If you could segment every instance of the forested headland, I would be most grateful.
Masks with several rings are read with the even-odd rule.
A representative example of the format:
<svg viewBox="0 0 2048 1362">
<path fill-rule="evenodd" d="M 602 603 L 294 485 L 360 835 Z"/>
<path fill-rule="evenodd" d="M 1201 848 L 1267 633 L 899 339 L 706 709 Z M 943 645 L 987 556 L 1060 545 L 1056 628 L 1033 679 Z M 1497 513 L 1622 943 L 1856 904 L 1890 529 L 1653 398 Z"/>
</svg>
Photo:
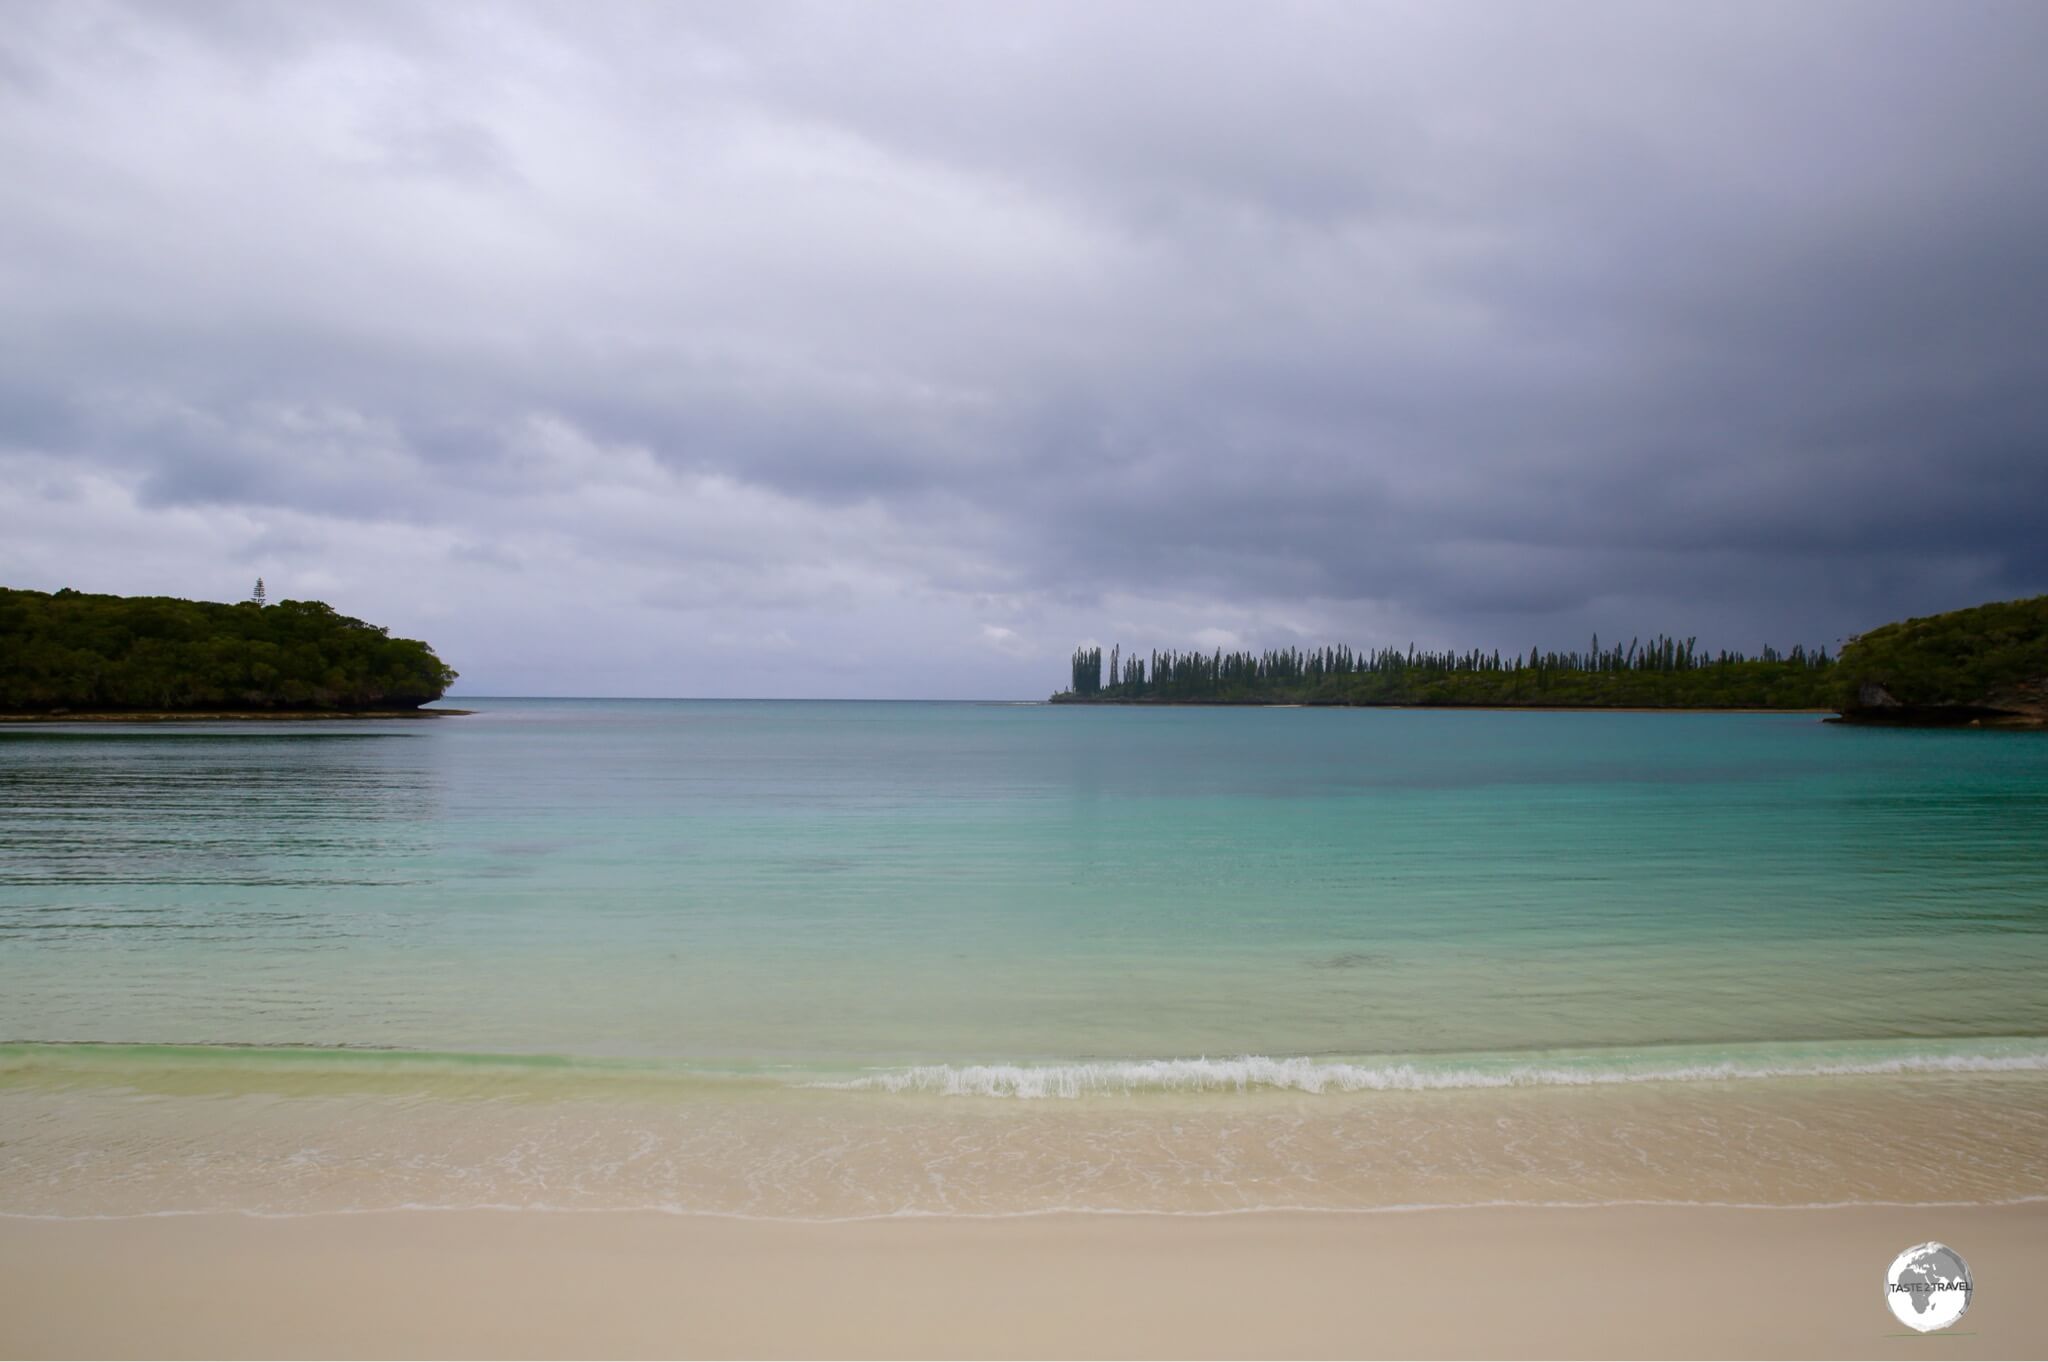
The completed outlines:
<svg viewBox="0 0 2048 1362">
<path fill-rule="evenodd" d="M 2048 726 L 2048 594 L 1896 622 L 1865 633 L 1844 648 L 1837 699 L 1845 721 L 1924 724 L 1961 723 L 2032 727 Z"/>
<path fill-rule="evenodd" d="M 115 712 L 172 714 L 209 711 L 268 712 L 411 710 L 441 697 L 457 675 L 424 642 L 389 637 L 387 630 L 341 614 L 319 601 L 212 603 L 165 597 L 128 597 L 63 590 L 53 593 L 0 588 L 0 713 Z"/>
<path fill-rule="evenodd" d="M 1767 646 L 1756 658 L 1730 652 L 1702 653 L 1695 640 L 1659 636 L 1603 647 L 1596 635 L 1587 651 L 1465 652 L 1335 648 L 1251 651 L 1169 651 L 1127 656 L 1112 647 L 1106 662 L 1101 648 L 1083 647 L 1073 655 L 1070 688 L 1051 697 L 1056 702 L 1357 705 L 1819 709 L 1832 707 L 1835 660 L 1822 648 L 1794 647 L 1782 653 Z"/>
</svg>

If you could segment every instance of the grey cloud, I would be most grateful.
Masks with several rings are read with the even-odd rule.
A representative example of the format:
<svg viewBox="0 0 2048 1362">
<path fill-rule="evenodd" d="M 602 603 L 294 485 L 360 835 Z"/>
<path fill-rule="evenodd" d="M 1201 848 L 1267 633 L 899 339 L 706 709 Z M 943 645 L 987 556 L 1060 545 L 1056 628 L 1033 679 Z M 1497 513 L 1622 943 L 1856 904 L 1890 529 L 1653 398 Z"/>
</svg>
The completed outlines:
<svg viewBox="0 0 2048 1362">
<path fill-rule="evenodd" d="M 1729 646 L 1835 638 L 1889 617 L 2048 588 L 2035 508 L 2048 500 L 2048 179 L 2033 172 L 2048 96 L 2034 69 L 2048 13 L 2025 4 L 1167 6 L 121 5 L 28 4 L 0 63 L 0 280 L 13 304 L 0 328 L 0 454 L 52 487 L 51 460 L 76 483 L 74 532 L 162 538 L 110 587 L 159 589 L 142 570 L 204 573 L 212 534 L 351 596 L 353 614 L 418 610 L 502 677 L 652 692 L 738 676 L 737 688 L 784 694 L 812 664 L 869 693 L 1039 693 L 1073 641 L 1121 629 L 1514 646 L 1667 628 Z M 431 602 L 349 559 L 351 542 L 444 565 Z M 602 649 L 606 629 L 638 641 L 581 684 L 519 654 Z M 50 585 L 73 571 L 59 539 L 0 555 L 15 579 Z"/>
</svg>

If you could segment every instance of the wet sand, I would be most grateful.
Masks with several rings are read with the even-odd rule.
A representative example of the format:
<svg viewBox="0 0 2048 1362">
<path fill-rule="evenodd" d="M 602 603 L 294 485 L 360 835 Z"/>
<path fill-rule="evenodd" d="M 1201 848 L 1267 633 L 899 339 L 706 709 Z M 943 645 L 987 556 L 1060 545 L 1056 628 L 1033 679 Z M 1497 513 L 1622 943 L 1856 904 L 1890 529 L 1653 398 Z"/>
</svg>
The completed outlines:
<svg viewBox="0 0 2048 1362">
<path fill-rule="evenodd" d="M 8 1356 L 1198 1356 L 2040 1356 L 2048 1347 L 2048 1202 L 1996 1207 L 1767 1209 L 1689 1207 L 1505 1208 L 1352 1214 L 1275 1213 L 1217 1217 L 1095 1216 L 803 1223 L 668 1216 L 655 1213 L 402 1212 L 270 1219 L 220 1215 L 92 1221 L 0 1220 L 0 1352 Z M 1954 1330 L 1924 1337 L 1899 1327 L 1883 1304 L 1882 1272 L 1900 1249 L 1934 1238 L 1968 1259 L 1977 1285 L 1972 1309 Z"/>
</svg>

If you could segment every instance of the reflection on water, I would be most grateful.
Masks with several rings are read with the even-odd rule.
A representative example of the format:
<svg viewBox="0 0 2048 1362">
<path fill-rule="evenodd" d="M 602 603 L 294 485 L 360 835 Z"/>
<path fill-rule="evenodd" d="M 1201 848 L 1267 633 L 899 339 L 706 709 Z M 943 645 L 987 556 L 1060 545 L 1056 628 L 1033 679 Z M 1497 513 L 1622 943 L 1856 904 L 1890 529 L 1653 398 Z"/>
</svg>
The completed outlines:
<svg viewBox="0 0 2048 1362">
<path fill-rule="evenodd" d="M 7 734 L 0 742 L 0 885 L 173 888 L 198 885 L 256 887 L 405 882 L 407 861 L 418 861 L 440 807 L 436 773 L 420 754 L 409 760 L 404 735 L 311 733 L 255 737 L 233 734 Z M 170 927 L 168 923 L 109 921 L 74 926 Z M 126 907 L 145 915 L 155 906 L 138 894 Z"/>
</svg>

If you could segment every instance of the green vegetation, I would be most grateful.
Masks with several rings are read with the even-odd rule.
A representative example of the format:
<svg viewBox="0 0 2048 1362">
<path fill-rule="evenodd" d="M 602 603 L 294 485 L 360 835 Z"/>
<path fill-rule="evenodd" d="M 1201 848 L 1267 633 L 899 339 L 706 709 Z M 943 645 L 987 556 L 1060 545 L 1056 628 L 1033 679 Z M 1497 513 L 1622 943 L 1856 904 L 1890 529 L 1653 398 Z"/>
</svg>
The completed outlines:
<svg viewBox="0 0 2048 1362">
<path fill-rule="evenodd" d="M 340 614 L 321 602 L 284 601 L 267 607 L 256 600 L 231 605 L 163 597 L 124 597 L 63 590 L 53 594 L 0 588 L 0 712 L 86 711 L 325 710 L 412 709 L 440 697 L 456 676 L 423 642 L 391 638 L 383 629 Z"/>
<path fill-rule="evenodd" d="M 2008 718 L 2036 722 L 2048 720 L 2048 594 L 2029 599 L 1997 603 L 1889 624 L 1858 637 L 1845 647 L 1837 671 L 1834 700 L 1849 719 L 1934 722 Z"/>
<path fill-rule="evenodd" d="M 1587 652 L 1465 653 L 1334 648 L 1253 652 L 1155 652 L 1144 658 L 1111 649 L 1106 682 L 1101 648 L 1076 650 L 1070 689 L 1052 696 L 1054 702 L 1370 705 L 1812 709 L 1833 707 L 1835 664 L 1824 649 L 1765 650 L 1756 658 L 1730 652 L 1700 653 L 1695 640 L 1660 637 L 1602 649 L 1596 635 Z"/>
</svg>

